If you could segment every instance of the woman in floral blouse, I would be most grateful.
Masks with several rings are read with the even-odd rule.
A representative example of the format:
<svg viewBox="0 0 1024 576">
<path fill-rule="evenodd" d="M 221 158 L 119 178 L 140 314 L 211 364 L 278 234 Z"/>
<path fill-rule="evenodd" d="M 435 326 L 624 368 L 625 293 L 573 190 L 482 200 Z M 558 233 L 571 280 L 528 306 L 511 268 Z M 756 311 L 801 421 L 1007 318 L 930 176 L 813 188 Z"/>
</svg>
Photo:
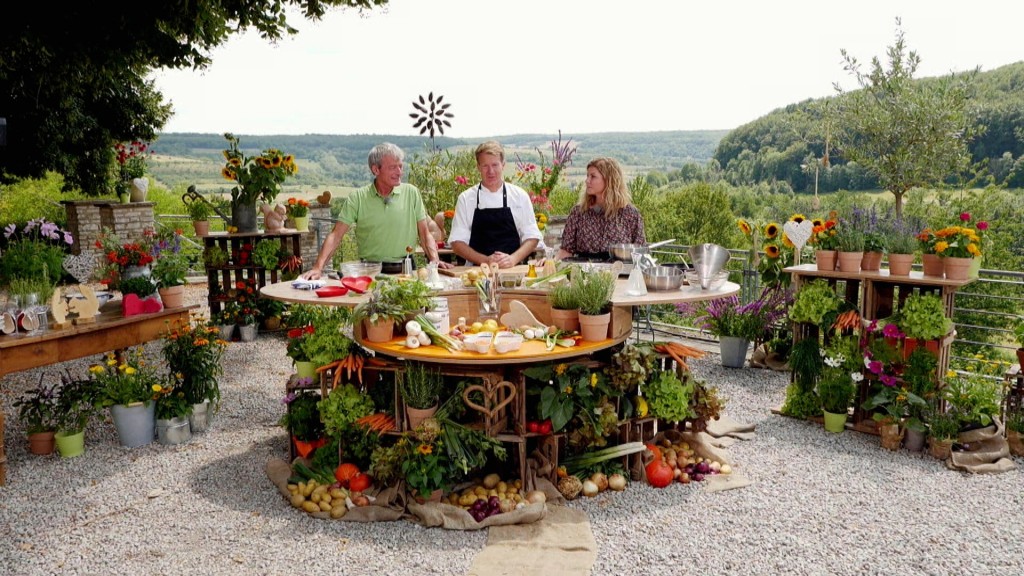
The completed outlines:
<svg viewBox="0 0 1024 576">
<path fill-rule="evenodd" d="M 607 261 L 609 246 L 616 243 L 646 244 L 643 220 L 639 211 L 631 202 L 631 197 L 620 166 L 613 158 L 600 157 L 592 160 L 587 167 L 586 188 L 579 201 L 571 210 L 563 230 L 559 254 L 560 259 L 575 257 Z"/>
</svg>

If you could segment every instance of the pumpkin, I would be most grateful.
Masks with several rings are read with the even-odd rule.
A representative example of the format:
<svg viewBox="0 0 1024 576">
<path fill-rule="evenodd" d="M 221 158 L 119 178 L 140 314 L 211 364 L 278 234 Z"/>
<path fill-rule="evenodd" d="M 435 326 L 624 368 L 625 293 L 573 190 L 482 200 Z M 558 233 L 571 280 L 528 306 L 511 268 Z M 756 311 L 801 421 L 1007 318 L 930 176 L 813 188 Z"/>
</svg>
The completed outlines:
<svg viewBox="0 0 1024 576">
<path fill-rule="evenodd" d="M 334 475 L 337 481 L 344 487 L 349 487 L 351 479 L 361 472 L 355 464 L 345 462 L 339 465 L 335 470 Z"/>
<path fill-rule="evenodd" d="M 645 448 L 652 453 L 653 459 L 657 461 L 662 459 L 662 455 L 661 451 L 659 447 L 652 443 L 645 444 Z"/>
<path fill-rule="evenodd" d="M 674 470 L 669 464 L 661 460 L 657 459 L 649 463 L 645 468 L 648 483 L 652 486 L 658 488 L 662 488 L 671 484 L 674 478 Z"/>
<path fill-rule="evenodd" d="M 352 492 L 362 492 L 369 488 L 372 484 L 372 479 L 369 475 L 361 473 L 356 473 L 349 481 L 349 487 Z"/>
</svg>

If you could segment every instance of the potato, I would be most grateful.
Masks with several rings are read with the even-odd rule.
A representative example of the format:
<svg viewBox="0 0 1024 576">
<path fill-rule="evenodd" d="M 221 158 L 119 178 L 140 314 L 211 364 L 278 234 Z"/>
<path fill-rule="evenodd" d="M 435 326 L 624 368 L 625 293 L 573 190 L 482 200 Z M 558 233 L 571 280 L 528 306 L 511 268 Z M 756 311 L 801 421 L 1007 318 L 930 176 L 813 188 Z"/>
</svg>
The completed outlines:
<svg viewBox="0 0 1024 576">
<path fill-rule="evenodd" d="M 342 518 L 347 512 L 347 506 L 343 503 L 330 509 L 330 514 L 331 518 L 336 519 Z"/>
<path fill-rule="evenodd" d="M 491 473 L 484 477 L 482 483 L 483 487 L 489 490 L 495 488 L 501 480 L 499 475 L 495 473 Z"/>
<path fill-rule="evenodd" d="M 476 486 L 473 491 L 476 496 L 486 496 L 487 494 L 487 489 L 482 486 Z"/>
<path fill-rule="evenodd" d="M 312 480 L 310 483 L 305 486 L 302 490 L 302 495 L 307 497 L 311 495 L 316 486 Z"/>
<path fill-rule="evenodd" d="M 296 508 L 302 508 L 303 504 L 307 500 L 300 494 L 296 494 L 291 497 L 291 505 Z"/>
<path fill-rule="evenodd" d="M 319 503 L 319 507 L 321 511 L 329 512 L 332 508 L 332 507 L 329 501 L 322 501 Z"/>
<path fill-rule="evenodd" d="M 320 510 L 319 505 L 310 501 L 307 501 L 302 504 L 302 509 L 309 513 L 319 512 Z"/>
<path fill-rule="evenodd" d="M 315 491 L 310 495 L 309 500 L 315 503 L 319 503 L 321 501 L 322 493 L 317 491 Z"/>
<path fill-rule="evenodd" d="M 508 484 L 504 481 L 499 481 L 496 488 L 499 493 L 504 493 L 508 492 Z"/>
<path fill-rule="evenodd" d="M 299 488 L 300 487 L 296 484 L 288 484 L 288 488 L 289 492 L 294 494 Z"/>
<path fill-rule="evenodd" d="M 332 499 L 344 500 L 346 496 L 346 492 L 340 488 L 334 488 L 329 491 Z"/>
</svg>

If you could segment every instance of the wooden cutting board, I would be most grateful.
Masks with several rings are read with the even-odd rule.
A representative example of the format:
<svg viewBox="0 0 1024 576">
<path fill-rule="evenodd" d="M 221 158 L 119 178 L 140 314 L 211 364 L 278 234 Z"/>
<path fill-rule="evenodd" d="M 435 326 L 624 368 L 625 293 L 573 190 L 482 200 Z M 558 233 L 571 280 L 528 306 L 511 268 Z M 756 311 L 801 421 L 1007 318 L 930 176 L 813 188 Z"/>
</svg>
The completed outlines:
<svg viewBox="0 0 1024 576">
<path fill-rule="evenodd" d="M 477 266 L 459 266 L 447 269 L 439 269 L 438 271 L 440 274 L 452 277 L 459 277 L 465 272 L 472 268 L 480 268 Z M 498 274 L 506 273 L 521 274 L 525 275 L 528 271 L 529 267 L 527 264 L 522 264 L 506 269 L 501 269 Z"/>
</svg>

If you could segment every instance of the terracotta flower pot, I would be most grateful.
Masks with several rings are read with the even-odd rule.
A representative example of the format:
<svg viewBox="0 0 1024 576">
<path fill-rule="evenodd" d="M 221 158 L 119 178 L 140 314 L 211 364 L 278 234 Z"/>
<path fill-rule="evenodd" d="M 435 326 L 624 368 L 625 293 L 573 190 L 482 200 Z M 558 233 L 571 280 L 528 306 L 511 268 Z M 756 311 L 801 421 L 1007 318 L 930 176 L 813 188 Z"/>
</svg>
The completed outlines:
<svg viewBox="0 0 1024 576">
<path fill-rule="evenodd" d="M 580 327 L 579 320 L 579 309 L 569 310 L 558 309 L 552 308 L 550 312 L 551 323 L 559 329 L 569 331 L 578 331 Z"/>
<path fill-rule="evenodd" d="M 905 276 L 909 276 L 912 269 L 913 262 L 916 257 L 912 254 L 889 254 L 889 265 L 890 275 Z"/>
<path fill-rule="evenodd" d="M 947 257 L 942 259 L 944 267 L 944 273 L 946 278 L 950 280 L 968 280 L 970 277 L 970 271 L 973 259 L 974 258 Z"/>
<path fill-rule="evenodd" d="M 817 269 L 824 271 L 833 271 L 836 269 L 837 261 L 837 252 L 834 250 L 817 250 L 815 253 L 815 258 Z"/>
<path fill-rule="evenodd" d="M 393 339 L 394 335 L 394 319 L 389 319 L 380 321 L 373 323 L 368 319 L 364 319 L 363 326 L 366 340 L 370 342 L 387 342 Z"/>
<path fill-rule="evenodd" d="M 944 277 L 944 266 L 941 258 L 936 254 L 922 254 L 922 259 L 923 273 L 925 276 L 936 277 Z"/>
<path fill-rule="evenodd" d="M 164 287 L 158 289 L 162 303 L 163 301 L 164 308 L 178 308 L 184 306 L 184 285 L 179 285 L 178 286 Z"/>
<path fill-rule="evenodd" d="M 579 315 L 580 329 L 582 340 L 587 341 L 601 341 L 607 339 L 608 330 L 610 323 L 611 313 L 604 314 L 593 316 L 582 314 Z"/>
<path fill-rule="evenodd" d="M 863 252 L 844 252 L 840 251 L 838 254 L 838 269 L 843 272 L 848 273 L 856 273 L 861 271 L 861 262 L 863 258 Z"/>
<path fill-rule="evenodd" d="M 865 271 L 878 271 L 880 268 L 883 255 L 881 252 L 873 251 L 868 252 L 864 252 L 861 263 L 861 269 Z"/>
<path fill-rule="evenodd" d="M 53 453 L 55 449 L 55 431 L 41 432 L 28 434 L 29 450 L 32 454 L 39 455 L 48 455 Z"/>
<path fill-rule="evenodd" d="M 204 220 L 200 221 L 194 221 L 192 222 L 196 236 L 205 236 L 209 234 L 210 223 L 209 220 Z"/>
</svg>

